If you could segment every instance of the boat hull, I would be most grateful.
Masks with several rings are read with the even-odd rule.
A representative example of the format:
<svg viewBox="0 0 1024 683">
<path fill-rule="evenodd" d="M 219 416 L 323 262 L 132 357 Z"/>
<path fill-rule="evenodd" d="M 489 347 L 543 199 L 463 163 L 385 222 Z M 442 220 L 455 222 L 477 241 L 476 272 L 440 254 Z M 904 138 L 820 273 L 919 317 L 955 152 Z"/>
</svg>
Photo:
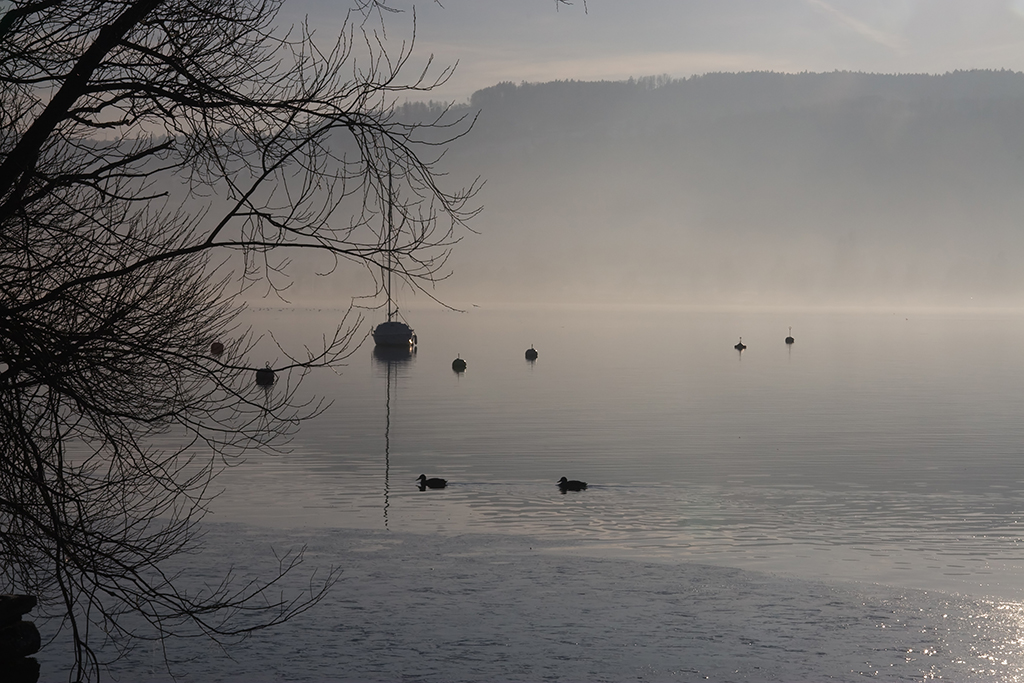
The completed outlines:
<svg viewBox="0 0 1024 683">
<path fill-rule="evenodd" d="M 372 335 L 375 345 L 387 347 L 401 347 L 408 348 L 416 344 L 416 336 L 413 329 L 406 324 L 398 321 L 392 321 L 379 324 L 372 330 Z"/>
</svg>

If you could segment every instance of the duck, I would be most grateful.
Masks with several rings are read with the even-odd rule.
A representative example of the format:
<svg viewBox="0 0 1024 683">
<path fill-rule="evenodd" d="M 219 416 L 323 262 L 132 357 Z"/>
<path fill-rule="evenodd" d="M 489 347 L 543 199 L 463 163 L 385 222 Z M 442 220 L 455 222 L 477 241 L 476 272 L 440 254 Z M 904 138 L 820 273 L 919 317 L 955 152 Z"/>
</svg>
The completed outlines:
<svg viewBox="0 0 1024 683">
<path fill-rule="evenodd" d="M 788 345 L 792 345 L 795 341 L 793 337 L 792 336 L 792 327 L 789 327 L 789 334 L 790 335 L 785 338 L 785 343 Z"/>
<path fill-rule="evenodd" d="M 558 486 L 563 492 L 568 491 L 581 491 L 587 489 L 587 483 L 582 481 L 574 480 L 567 480 L 567 478 L 563 476 L 557 483 Z"/>
<path fill-rule="evenodd" d="M 747 348 L 747 347 L 742 341 L 742 337 L 739 338 L 739 343 L 734 346 L 735 350 L 741 351 Z"/>
<path fill-rule="evenodd" d="M 419 485 L 421 489 L 428 488 L 435 489 L 447 487 L 447 480 L 442 478 L 428 478 L 422 473 L 418 478 Z"/>
</svg>

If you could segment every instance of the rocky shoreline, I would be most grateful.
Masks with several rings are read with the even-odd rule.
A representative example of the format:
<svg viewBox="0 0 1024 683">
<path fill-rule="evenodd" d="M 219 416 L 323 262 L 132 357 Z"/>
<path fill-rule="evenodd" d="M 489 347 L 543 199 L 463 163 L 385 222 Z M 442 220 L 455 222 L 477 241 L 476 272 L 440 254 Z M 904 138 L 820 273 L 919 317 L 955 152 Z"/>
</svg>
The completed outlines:
<svg viewBox="0 0 1024 683">
<path fill-rule="evenodd" d="M 14 683 L 36 683 L 39 678 L 40 667 L 38 661 L 30 656 L 37 653 L 41 646 L 41 635 L 34 623 L 23 619 L 37 604 L 37 597 L 28 595 L 6 595 L 0 595 L 0 669 L 6 672 L 4 680 Z"/>
</svg>

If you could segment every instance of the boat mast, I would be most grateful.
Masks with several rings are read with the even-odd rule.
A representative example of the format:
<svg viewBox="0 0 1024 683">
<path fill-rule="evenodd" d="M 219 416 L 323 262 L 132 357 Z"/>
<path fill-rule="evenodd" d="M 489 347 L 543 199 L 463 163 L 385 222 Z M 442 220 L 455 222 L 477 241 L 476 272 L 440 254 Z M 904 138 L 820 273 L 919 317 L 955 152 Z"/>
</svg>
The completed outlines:
<svg viewBox="0 0 1024 683">
<path fill-rule="evenodd" d="M 386 284 L 387 306 L 387 321 L 390 323 L 393 317 L 393 310 L 391 293 L 392 285 L 393 232 L 393 215 L 392 176 L 391 167 L 389 164 L 389 181 L 387 198 L 388 202 L 387 229 L 387 279 Z"/>
</svg>

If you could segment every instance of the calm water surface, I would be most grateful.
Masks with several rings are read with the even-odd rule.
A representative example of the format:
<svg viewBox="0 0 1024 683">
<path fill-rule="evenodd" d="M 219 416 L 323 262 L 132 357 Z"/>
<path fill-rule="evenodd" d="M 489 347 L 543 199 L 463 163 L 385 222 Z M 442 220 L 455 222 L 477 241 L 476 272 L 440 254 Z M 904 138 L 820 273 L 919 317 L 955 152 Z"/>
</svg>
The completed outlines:
<svg viewBox="0 0 1024 683">
<path fill-rule="evenodd" d="M 326 415 L 301 429 L 286 455 L 256 456 L 226 472 L 209 520 L 209 552 L 195 563 L 200 577 L 259 566 L 282 544 L 307 544 L 314 562 L 344 566 L 344 581 L 316 612 L 234 650 L 234 661 L 193 644 L 178 652 L 186 677 L 209 680 L 852 680 L 867 676 L 891 680 L 1024 680 L 1024 358 L 1024 316 L 1016 314 L 609 311 L 495 311 L 473 308 L 469 313 L 417 312 L 408 315 L 421 341 L 415 356 L 387 362 L 361 347 L 341 373 L 309 377 L 303 390 L 334 400 Z M 310 343 L 336 311 L 254 311 L 254 325 Z M 128 679 L 164 680 L 156 650 L 114 670 Z M 450 479 L 448 489 L 419 492 L 414 481 L 420 473 Z M 587 492 L 560 494 L 554 483 L 561 475 L 590 482 Z M 450 370 L 457 354 L 468 362 L 462 375 Z M 532 364 L 523 355 L 532 344 L 540 354 Z M 740 354 L 732 348 L 741 335 L 748 348 Z M 790 325 L 796 343 L 784 344 Z"/>
<path fill-rule="evenodd" d="M 215 518 L 272 525 L 337 527 L 417 532 L 526 534 L 581 543 L 593 554 L 685 560 L 775 571 L 808 578 L 832 577 L 1018 598 L 1024 585 L 1024 495 L 1024 363 L 1017 350 L 1024 342 L 1022 318 L 1016 314 L 607 312 L 597 311 L 473 311 L 469 313 L 417 313 L 411 319 L 422 341 L 415 355 L 405 361 L 378 361 L 370 348 L 360 349 L 340 376 L 319 375 L 306 388 L 335 400 L 325 417 L 304 427 L 287 456 L 255 458 L 234 472 Z M 323 312 L 262 312 L 257 320 L 280 331 L 330 317 Z M 562 475 L 591 482 L 584 495 L 560 495 L 553 484 Z M 448 490 L 419 492 L 412 481 L 421 473 L 451 480 Z M 449 365 L 458 354 L 469 364 L 460 376 Z M 532 364 L 523 355 L 532 344 L 540 354 Z M 732 348 L 741 335 L 748 348 L 740 354 Z M 791 325 L 796 344 L 783 343 Z M 260 490 L 258 505 L 248 493 Z"/>
</svg>

